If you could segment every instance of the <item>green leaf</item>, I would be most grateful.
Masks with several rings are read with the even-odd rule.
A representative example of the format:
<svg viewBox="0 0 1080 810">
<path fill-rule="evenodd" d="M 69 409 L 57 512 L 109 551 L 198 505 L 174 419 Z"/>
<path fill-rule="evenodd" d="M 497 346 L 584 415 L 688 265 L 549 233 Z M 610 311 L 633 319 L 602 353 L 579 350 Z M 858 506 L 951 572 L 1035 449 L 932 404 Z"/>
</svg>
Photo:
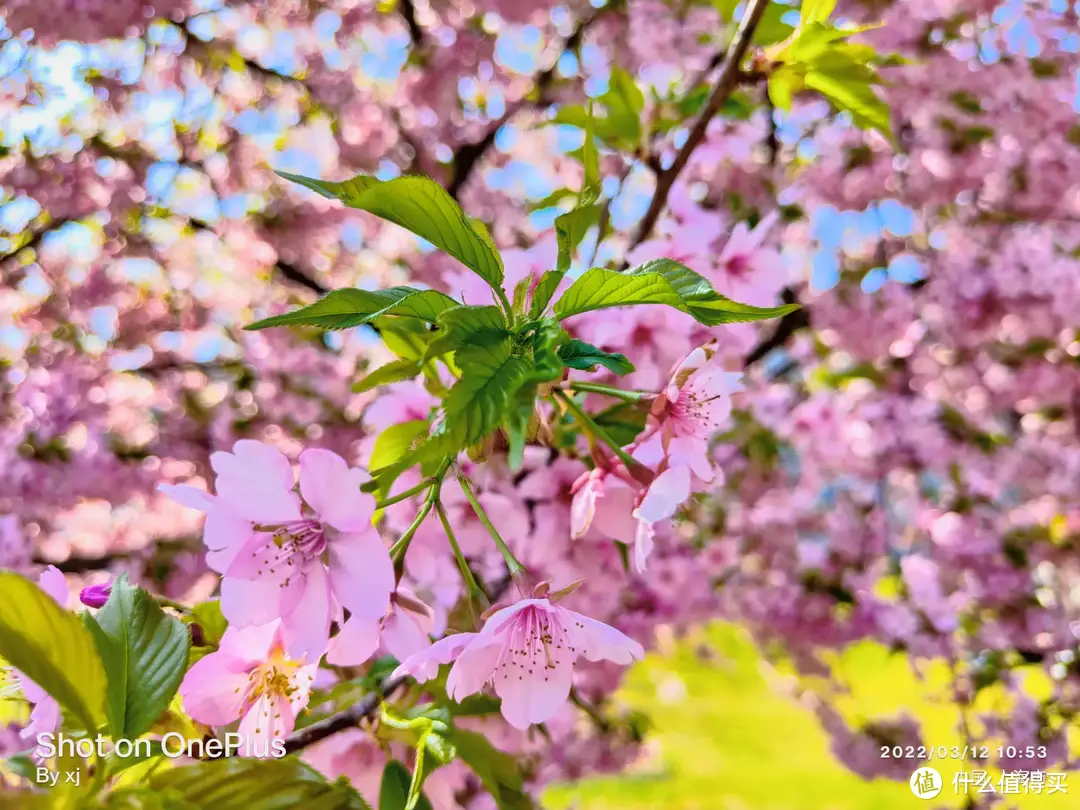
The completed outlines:
<svg viewBox="0 0 1080 810">
<path fill-rule="evenodd" d="M 456 352 L 456 361 L 463 375 L 448 393 L 443 405 L 447 432 L 445 439 L 449 443 L 448 454 L 480 441 L 501 424 L 507 415 L 511 398 L 526 378 L 531 366 L 524 357 L 513 355 L 510 339 L 504 339 L 495 343 L 483 345 L 466 345 Z"/>
<path fill-rule="evenodd" d="M 552 270 L 544 273 L 534 289 L 529 313 L 529 318 L 538 318 L 542 316 L 556 290 L 564 277 L 565 273 L 557 270 Z"/>
<path fill-rule="evenodd" d="M 333 291 L 313 304 L 292 312 L 270 317 L 246 326 L 247 331 L 285 325 L 304 325 L 333 330 L 348 328 L 366 324 L 382 316 L 391 315 L 435 323 L 440 314 L 448 309 L 459 306 L 458 302 L 438 291 L 399 286 L 383 290 L 371 291 L 352 288 Z"/>
<path fill-rule="evenodd" d="M 483 306 L 461 306 L 448 310 L 441 314 L 438 320 L 438 329 L 434 338 L 427 348 L 424 359 L 438 357 L 458 349 L 468 344 L 479 344 L 495 342 L 510 336 L 503 311 L 492 304 Z"/>
<path fill-rule="evenodd" d="M 370 810 L 369 806 L 357 792 L 343 782 L 329 783 L 315 769 L 295 758 L 277 759 L 222 758 L 202 763 L 169 769 L 155 775 L 149 781 L 149 787 L 158 792 L 170 792 L 179 799 L 204 810 L 320 810 Z"/>
<path fill-rule="evenodd" d="M 228 623 L 221 611 L 220 600 L 214 599 L 193 606 L 191 614 L 193 623 L 197 623 L 201 629 L 204 640 L 210 645 L 218 645 L 228 627 Z"/>
<path fill-rule="evenodd" d="M 595 370 L 597 365 L 602 365 L 618 375 L 624 375 L 634 371 L 634 366 L 622 353 L 609 353 L 583 341 L 573 339 L 559 348 L 558 355 L 566 366 L 574 369 L 591 371 Z"/>
<path fill-rule="evenodd" d="M 390 316 L 382 316 L 371 321 L 371 325 L 377 330 L 388 349 L 402 360 L 420 360 L 424 355 L 426 349 L 434 334 L 427 326 L 426 322 L 418 319 L 398 318 Z"/>
<path fill-rule="evenodd" d="M 618 444 L 623 447 L 632 443 L 645 427 L 651 405 L 647 400 L 638 402 L 620 402 L 604 410 L 597 414 L 593 414 L 593 420 Z"/>
<path fill-rule="evenodd" d="M 586 234 L 589 228 L 596 224 L 603 209 L 601 204 L 594 204 L 584 207 L 576 208 L 555 218 L 555 226 L 558 249 L 557 270 L 563 274 L 570 269 L 573 253 Z"/>
<path fill-rule="evenodd" d="M 524 791 L 522 775 L 516 757 L 493 747 L 486 737 L 478 733 L 456 728 L 450 738 L 457 750 L 458 757 L 472 769 L 492 796 L 500 810 L 529 810 L 535 806 Z"/>
<path fill-rule="evenodd" d="M 768 80 L 768 90 L 769 98 L 774 106 L 780 110 L 791 111 L 793 96 L 804 88 L 804 82 L 802 76 L 792 67 L 785 65 L 772 72 Z"/>
<path fill-rule="evenodd" d="M 555 305 L 555 312 L 560 320 L 584 312 L 619 306 L 654 304 L 667 305 L 689 314 L 701 323 L 710 326 L 726 323 L 754 321 L 779 317 L 795 309 L 797 305 L 762 308 L 736 302 L 715 292 L 706 279 L 680 263 L 667 259 L 648 261 L 624 273 L 600 268 L 593 268 L 580 276 Z"/>
<path fill-rule="evenodd" d="M 94 732 L 105 718 L 106 675 L 93 638 L 76 615 L 65 610 L 38 586 L 14 572 L 0 570 L 0 656 L 56 699 L 64 712 L 68 725 Z"/>
<path fill-rule="evenodd" d="M 190 637 L 182 622 L 166 614 L 146 591 L 131 585 L 124 574 L 113 583 L 108 602 L 96 615 L 96 623 L 112 643 L 99 648 L 109 680 L 109 698 L 108 713 L 113 737 L 134 739 L 147 731 L 165 710 L 180 684 L 187 666 Z"/>
<path fill-rule="evenodd" d="M 417 438 L 426 434 L 430 427 L 430 422 L 426 420 L 413 420 L 392 425 L 383 430 L 376 439 L 368 467 L 373 470 L 377 470 L 390 466 L 403 458 L 413 445 Z"/>
<path fill-rule="evenodd" d="M 833 12 L 836 5 L 836 0 L 803 0 L 800 12 L 800 23 L 805 25 L 812 22 L 825 23 Z"/>
<path fill-rule="evenodd" d="M 356 382 L 352 387 L 353 393 L 362 393 L 386 385 L 411 379 L 421 372 L 422 363 L 418 360 L 397 360 L 386 364 L 365 375 L 362 379 Z"/>
<path fill-rule="evenodd" d="M 457 259 L 494 287 L 502 284 L 503 276 L 502 260 L 484 226 L 468 218 L 457 203 L 439 184 L 429 178 L 408 174 L 385 182 L 363 174 L 343 182 L 330 182 L 279 172 L 280 176 L 306 186 L 326 197 L 340 200 L 350 207 L 367 211 L 404 227 Z"/>
<path fill-rule="evenodd" d="M 807 87 L 819 91 L 836 109 L 848 112 L 856 125 L 862 129 L 876 129 L 891 143 L 895 143 L 891 127 L 889 106 L 874 92 L 874 72 L 870 69 L 835 53 L 827 59 L 816 60 L 814 68 L 807 71 L 804 80 Z"/>
<path fill-rule="evenodd" d="M 407 807 L 409 791 L 412 779 L 409 772 L 403 764 L 396 760 L 390 760 L 384 769 L 380 787 L 379 810 L 403 810 Z M 420 810 L 431 810 L 430 802 L 421 794 L 415 806 Z"/>
<path fill-rule="evenodd" d="M 644 96 L 631 75 L 619 66 L 613 66 L 610 74 L 608 90 L 597 99 L 607 110 L 607 126 L 627 145 L 632 147 L 641 143 L 642 129 L 640 116 L 644 106 Z"/>
</svg>

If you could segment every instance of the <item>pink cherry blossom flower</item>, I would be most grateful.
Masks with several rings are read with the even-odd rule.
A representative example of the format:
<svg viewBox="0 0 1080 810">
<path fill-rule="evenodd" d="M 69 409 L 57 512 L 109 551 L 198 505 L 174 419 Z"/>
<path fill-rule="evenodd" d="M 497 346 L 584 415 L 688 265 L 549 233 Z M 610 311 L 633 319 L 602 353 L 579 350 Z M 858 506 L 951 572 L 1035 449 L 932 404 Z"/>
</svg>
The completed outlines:
<svg viewBox="0 0 1080 810">
<path fill-rule="evenodd" d="M 178 501 L 208 514 L 204 536 L 209 567 L 222 573 L 221 609 L 232 625 L 245 626 L 263 624 L 281 616 L 286 647 L 291 656 L 317 660 L 328 644 L 331 621 L 344 608 L 360 619 L 377 620 L 387 612 L 394 587 L 394 572 L 388 551 L 370 522 L 375 500 L 358 489 L 368 478 L 362 470 L 349 468 L 342 458 L 327 450 L 309 448 L 299 455 L 299 497 L 294 491 L 291 463 L 277 450 L 257 441 L 237 441 L 233 453 L 216 452 L 210 459 L 217 474 L 216 497 L 188 486 L 162 485 L 161 490 Z"/>
<path fill-rule="evenodd" d="M 761 306 L 767 306 L 775 303 L 778 294 L 787 282 L 787 273 L 782 256 L 774 249 L 763 244 L 768 231 L 774 226 L 779 215 L 774 211 L 762 219 L 752 231 L 744 222 L 739 222 L 733 230 L 717 262 L 717 270 L 714 274 L 715 286 L 718 291 L 740 302 Z"/>
<path fill-rule="evenodd" d="M 502 701 L 501 714 L 514 727 L 522 730 L 551 718 L 568 699 L 575 663 L 581 655 L 591 661 L 608 660 L 625 665 L 644 656 L 641 645 L 610 626 L 556 605 L 547 598 L 531 598 L 522 600 L 491 615 L 480 632 L 450 635 L 401 663 L 394 675 L 408 674 L 422 681 L 435 677 L 440 664 L 455 661 L 447 679 L 447 692 L 455 700 L 460 701 L 490 683 Z"/>
<path fill-rule="evenodd" d="M 635 457 L 647 464 L 653 461 L 656 450 L 661 450 L 668 467 L 687 466 L 701 482 L 710 483 L 714 478 L 714 471 L 708 456 L 708 442 L 730 419 L 733 393 L 743 390 L 740 373 L 726 371 L 718 364 L 715 346 L 711 343 L 693 350 L 677 366 L 664 390 L 654 401 L 650 416 L 650 425 Z M 658 435 L 660 447 L 654 447 Z"/>
<path fill-rule="evenodd" d="M 20 682 L 25 699 L 34 705 L 28 724 L 20 733 L 22 739 L 35 739 L 38 734 L 55 732 L 62 722 L 62 714 L 59 705 L 55 699 L 28 677 L 16 671 L 15 675 Z M 66 580 L 62 572 L 54 566 L 50 565 L 42 573 L 39 578 L 39 585 L 48 595 L 62 607 L 66 607 L 70 594 Z"/>
<path fill-rule="evenodd" d="M 317 670 L 317 663 L 291 658 L 285 648 L 282 621 L 276 620 L 265 625 L 239 628 L 230 627 L 223 636 L 219 649 L 196 662 L 187 673 L 179 689 L 186 710 L 196 721 L 212 726 L 226 726 L 240 719 L 239 732 L 245 746 L 241 752 L 248 756 L 266 757 L 271 755 L 273 741 L 285 737 L 293 730 L 298 715 L 308 704 L 311 686 Z"/>
<path fill-rule="evenodd" d="M 399 587 L 392 597 L 391 606 L 384 616 L 373 619 L 359 615 L 353 615 L 344 623 L 339 633 L 330 640 L 327 652 L 327 662 L 334 665 L 353 666 L 363 663 L 372 657 L 380 646 L 388 653 L 400 661 L 420 652 L 432 644 L 428 635 L 432 632 L 434 615 L 432 609 L 409 590 Z"/>
</svg>

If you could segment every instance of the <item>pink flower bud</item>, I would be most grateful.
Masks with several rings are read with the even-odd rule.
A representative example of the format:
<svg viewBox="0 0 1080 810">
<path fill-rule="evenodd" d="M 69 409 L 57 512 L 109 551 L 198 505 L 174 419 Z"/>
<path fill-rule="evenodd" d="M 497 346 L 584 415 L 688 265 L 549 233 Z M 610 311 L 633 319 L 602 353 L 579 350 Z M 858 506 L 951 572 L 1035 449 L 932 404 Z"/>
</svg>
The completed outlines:
<svg viewBox="0 0 1080 810">
<path fill-rule="evenodd" d="M 105 605 L 108 600 L 111 590 L 111 584 L 99 584 L 86 587 L 80 592 L 80 600 L 85 606 L 96 609 L 101 608 Z"/>
</svg>

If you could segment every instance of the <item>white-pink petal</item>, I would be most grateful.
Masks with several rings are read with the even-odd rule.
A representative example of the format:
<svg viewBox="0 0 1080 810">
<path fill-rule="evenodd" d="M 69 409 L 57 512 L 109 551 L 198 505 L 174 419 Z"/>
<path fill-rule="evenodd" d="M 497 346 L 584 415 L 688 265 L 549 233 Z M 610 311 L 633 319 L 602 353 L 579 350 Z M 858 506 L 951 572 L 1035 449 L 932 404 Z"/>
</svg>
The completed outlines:
<svg viewBox="0 0 1080 810">
<path fill-rule="evenodd" d="M 378 533 L 370 527 L 362 533 L 345 534 L 330 540 L 328 548 L 329 555 L 330 581 L 335 597 L 350 612 L 366 618 L 380 618 L 386 613 L 390 605 L 390 596 L 395 587 L 393 564 L 386 547 Z"/>
<path fill-rule="evenodd" d="M 455 633 L 447 636 L 435 642 L 427 648 L 416 653 L 403 660 L 393 674 L 394 678 L 409 675 L 421 683 L 437 677 L 440 665 L 449 663 L 458 657 L 464 649 L 478 637 L 478 633 Z"/>
<path fill-rule="evenodd" d="M 644 497 L 633 513 L 638 520 L 653 523 L 673 517 L 682 503 L 689 499 L 691 492 L 691 481 L 690 468 L 683 466 L 669 468 L 656 477 L 650 485 Z"/>
<path fill-rule="evenodd" d="M 370 521 L 375 508 L 373 496 L 360 492 L 360 486 L 370 479 L 367 473 L 357 468 L 350 468 L 340 456 L 326 449 L 309 449 L 302 452 L 299 457 L 300 472 L 299 477 L 300 489 L 305 501 L 315 510 L 322 522 L 327 523 L 342 532 L 360 532 L 370 527 Z"/>
<path fill-rule="evenodd" d="M 380 619 L 364 618 L 352 615 L 342 626 L 338 633 L 329 642 L 326 657 L 328 663 L 341 666 L 357 666 L 369 660 L 375 653 L 378 647 L 380 634 Z"/>
<path fill-rule="evenodd" d="M 642 645 L 611 626 L 574 611 L 565 610 L 572 618 L 571 631 L 580 642 L 582 654 L 590 661 L 608 660 L 618 664 L 627 665 L 644 657 Z"/>
</svg>

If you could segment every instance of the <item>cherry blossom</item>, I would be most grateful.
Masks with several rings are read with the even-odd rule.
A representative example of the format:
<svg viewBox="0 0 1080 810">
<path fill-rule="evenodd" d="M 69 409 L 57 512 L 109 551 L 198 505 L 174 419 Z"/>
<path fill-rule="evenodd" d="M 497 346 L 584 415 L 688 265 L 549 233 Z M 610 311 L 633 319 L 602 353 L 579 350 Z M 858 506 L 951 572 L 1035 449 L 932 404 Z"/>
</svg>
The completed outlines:
<svg viewBox="0 0 1080 810">
<path fill-rule="evenodd" d="M 360 620 L 377 620 L 388 610 L 394 586 L 393 569 L 385 545 L 370 523 L 375 500 L 359 491 L 367 476 L 359 469 L 350 469 L 340 456 L 325 450 L 306 449 L 299 457 L 299 495 L 293 492 L 294 475 L 287 457 L 268 445 L 245 440 L 236 443 L 233 453 L 217 452 L 210 458 L 217 475 L 215 496 L 189 486 L 162 485 L 162 491 L 184 504 L 208 514 L 204 536 L 209 566 L 223 574 L 222 610 L 229 621 L 243 625 L 262 624 L 280 615 L 287 648 L 292 655 L 318 657 L 326 649 L 332 617 L 343 607 Z"/>
<path fill-rule="evenodd" d="M 290 657 L 285 646 L 282 621 L 276 620 L 264 625 L 228 629 L 222 639 L 219 649 L 196 662 L 187 673 L 180 688 L 185 708 L 193 718 L 208 725 L 225 726 L 239 720 L 239 733 L 243 741 L 242 755 L 267 757 L 272 755 L 274 741 L 283 739 L 293 730 L 298 714 L 307 706 L 318 663 Z"/>
<path fill-rule="evenodd" d="M 404 661 L 396 672 L 424 680 L 431 679 L 439 664 L 454 661 L 447 682 L 447 692 L 458 701 L 478 691 L 489 682 L 502 700 L 501 711 L 506 721 L 519 730 L 550 719 L 564 704 L 571 688 L 575 661 L 582 656 L 591 661 L 608 660 L 624 665 L 644 656 L 641 645 L 610 626 L 559 606 L 543 597 L 522 600 L 491 615 L 479 633 L 451 635 Z"/>
</svg>

